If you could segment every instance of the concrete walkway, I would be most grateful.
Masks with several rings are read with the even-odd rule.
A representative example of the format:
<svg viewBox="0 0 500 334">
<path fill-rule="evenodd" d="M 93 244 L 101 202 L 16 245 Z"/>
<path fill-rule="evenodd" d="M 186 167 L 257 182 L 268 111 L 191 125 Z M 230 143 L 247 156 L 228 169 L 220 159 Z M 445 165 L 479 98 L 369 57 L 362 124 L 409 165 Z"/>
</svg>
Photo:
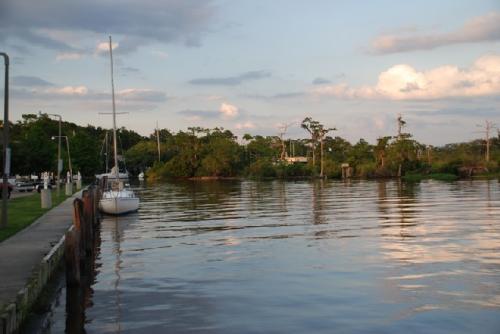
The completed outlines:
<svg viewBox="0 0 500 334">
<path fill-rule="evenodd" d="M 81 191 L 79 191 L 59 205 L 46 213 L 31 225 L 8 239 L 0 243 L 0 311 L 4 306 L 15 302 L 18 297 L 19 292 L 23 289 L 30 280 L 43 259 L 60 240 L 72 223 L 72 204 L 75 198 L 81 198 Z"/>
</svg>

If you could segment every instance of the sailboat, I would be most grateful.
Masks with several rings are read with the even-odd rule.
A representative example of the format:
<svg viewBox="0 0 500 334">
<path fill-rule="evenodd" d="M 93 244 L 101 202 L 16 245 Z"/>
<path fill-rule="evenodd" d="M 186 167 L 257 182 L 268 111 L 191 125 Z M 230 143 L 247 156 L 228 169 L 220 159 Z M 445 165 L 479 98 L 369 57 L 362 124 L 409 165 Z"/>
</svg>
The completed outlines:
<svg viewBox="0 0 500 334">
<path fill-rule="evenodd" d="M 139 199 L 128 185 L 123 182 L 120 178 L 118 167 L 117 142 L 116 127 L 116 118 L 115 95 L 114 90 L 113 67 L 112 44 L 111 35 L 109 38 L 109 42 L 111 65 L 112 106 L 113 128 L 114 167 L 111 169 L 111 173 L 114 174 L 114 178 L 110 179 L 106 186 L 107 188 L 103 191 L 101 199 L 99 203 L 99 209 L 103 212 L 109 214 L 118 215 L 127 213 L 137 211 L 139 207 Z"/>
<path fill-rule="evenodd" d="M 103 149 L 105 150 L 104 154 L 105 158 L 105 173 L 97 174 L 95 176 L 97 180 L 100 180 L 105 177 L 109 180 L 117 179 L 116 178 L 116 173 L 114 170 L 114 166 L 109 172 L 108 163 L 108 132 L 105 132 L 105 137 L 101 151 L 102 154 Z M 127 171 L 125 169 L 125 172 L 122 172 L 118 171 L 118 178 L 122 180 L 127 180 L 129 179 L 129 175 Z"/>
</svg>

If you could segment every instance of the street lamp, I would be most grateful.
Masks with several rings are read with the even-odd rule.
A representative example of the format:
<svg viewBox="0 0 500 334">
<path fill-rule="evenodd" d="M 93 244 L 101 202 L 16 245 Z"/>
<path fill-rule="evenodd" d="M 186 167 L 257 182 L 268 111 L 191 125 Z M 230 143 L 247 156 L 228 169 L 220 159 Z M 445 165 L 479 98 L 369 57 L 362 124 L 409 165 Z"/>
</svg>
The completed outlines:
<svg viewBox="0 0 500 334">
<path fill-rule="evenodd" d="M 62 137 L 66 139 L 67 150 L 69 166 L 70 174 L 70 181 L 72 181 L 73 174 L 71 161 L 69 145 L 69 140 L 67 136 L 52 136 L 51 139 L 53 140 L 57 137 L 60 143 Z M 60 175 L 60 171 L 63 168 L 58 169 Z M 61 166 L 62 167 L 62 164 L 60 164 Z"/>
<path fill-rule="evenodd" d="M 62 119 L 61 115 L 57 114 L 53 114 L 45 113 L 45 115 L 50 116 L 58 117 L 59 119 L 59 128 L 58 143 L 58 147 L 57 168 L 57 189 L 59 195 L 60 187 L 60 174 L 62 170 L 61 151 L 61 127 Z M 39 115 L 41 116 L 43 112 L 39 111 Z"/>
<path fill-rule="evenodd" d="M 2 213 L 1 217 L 0 228 L 5 228 L 7 225 L 7 208 L 8 186 L 8 179 L 10 172 L 10 159 L 9 136 L 9 122 L 8 118 L 9 114 L 9 79 L 8 81 L 9 73 L 9 58 L 7 54 L 3 52 L 0 52 L 0 56 L 4 56 L 5 68 L 5 75 L 4 98 L 4 108 L 3 131 L 3 164 L 4 162 L 3 171 L 2 198 Z"/>
</svg>

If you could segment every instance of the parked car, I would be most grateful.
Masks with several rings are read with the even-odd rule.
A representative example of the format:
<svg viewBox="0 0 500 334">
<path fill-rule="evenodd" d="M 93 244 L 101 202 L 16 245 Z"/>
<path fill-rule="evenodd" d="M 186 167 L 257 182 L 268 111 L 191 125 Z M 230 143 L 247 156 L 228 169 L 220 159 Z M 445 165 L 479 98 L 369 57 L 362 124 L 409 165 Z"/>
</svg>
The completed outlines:
<svg viewBox="0 0 500 334">
<path fill-rule="evenodd" d="M 18 180 L 20 181 L 16 181 L 16 190 L 20 192 L 31 192 L 33 191 L 35 187 L 34 182 L 30 181 L 28 181 Z"/>
</svg>

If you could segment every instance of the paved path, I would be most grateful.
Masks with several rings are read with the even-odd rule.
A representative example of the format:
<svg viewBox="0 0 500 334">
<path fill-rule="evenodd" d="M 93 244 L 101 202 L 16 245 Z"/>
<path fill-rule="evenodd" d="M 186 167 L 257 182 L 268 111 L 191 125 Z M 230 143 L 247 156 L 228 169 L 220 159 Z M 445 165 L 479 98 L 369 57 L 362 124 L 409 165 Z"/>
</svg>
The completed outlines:
<svg viewBox="0 0 500 334">
<path fill-rule="evenodd" d="M 16 296 L 19 290 L 23 288 L 31 276 L 33 270 L 41 262 L 43 258 L 61 238 L 72 224 L 72 206 L 73 200 L 77 197 L 81 198 L 81 191 L 79 191 L 59 205 L 46 213 L 31 225 L 8 239 L 0 243 L 0 307 L 16 300 Z"/>
</svg>

